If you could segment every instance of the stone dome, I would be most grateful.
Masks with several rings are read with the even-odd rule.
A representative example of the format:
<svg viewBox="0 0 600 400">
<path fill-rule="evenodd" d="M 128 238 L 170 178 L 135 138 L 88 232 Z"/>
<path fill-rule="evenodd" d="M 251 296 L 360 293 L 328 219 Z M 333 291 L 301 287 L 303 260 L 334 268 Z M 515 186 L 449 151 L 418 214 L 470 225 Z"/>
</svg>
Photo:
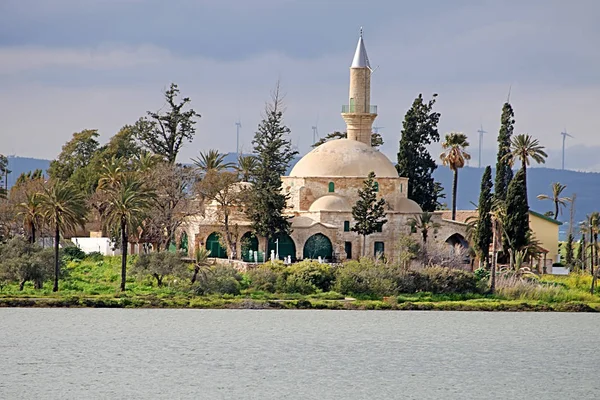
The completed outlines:
<svg viewBox="0 0 600 400">
<path fill-rule="evenodd" d="M 404 197 L 395 199 L 393 210 L 397 212 L 408 213 L 422 213 L 421 207 L 414 201 Z"/>
<path fill-rule="evenodd" d="M 317 147 L 303 157 L 293 168 L 289 176 L 296 177 L 366 177 L 371 171 L 375 172 L 377 177 L 392 178 L 397 178 L 398 174 L 394 165 L 385 155 L 378 150 L 358 141 L 347 139 L 338 139 L 329 141 Z"/>
<path fill-rule="evenodd" d="M 326 195 L 319 198 L 312 203 L 308 211 L 314 212 L 319 211 L 337 211 L 350 212 L 352 209 L 345 198 L 338 195 Z"/>
</svg>

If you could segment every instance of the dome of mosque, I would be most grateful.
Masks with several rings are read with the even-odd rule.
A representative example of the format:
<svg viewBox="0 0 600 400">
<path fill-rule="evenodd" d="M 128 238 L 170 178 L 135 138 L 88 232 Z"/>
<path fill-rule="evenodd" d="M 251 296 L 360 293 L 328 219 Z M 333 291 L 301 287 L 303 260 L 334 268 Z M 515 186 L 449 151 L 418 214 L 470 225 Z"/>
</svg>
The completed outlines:
<svg viewBox="0 0 600 400">
<path fill-rule="evenodd" d="M 317 147 L 303 157 L 294 167 L 288 176 L 295 177 L 366 177 L 372 170 L 376 175 L 376 177 L 389 178 L 397 178 L 398 174 L 393 163 L 382 153 L 378 150 L 368 145 L 358 141 L 347 139 L 338 139 L 329 141 Z"/>
</svg>

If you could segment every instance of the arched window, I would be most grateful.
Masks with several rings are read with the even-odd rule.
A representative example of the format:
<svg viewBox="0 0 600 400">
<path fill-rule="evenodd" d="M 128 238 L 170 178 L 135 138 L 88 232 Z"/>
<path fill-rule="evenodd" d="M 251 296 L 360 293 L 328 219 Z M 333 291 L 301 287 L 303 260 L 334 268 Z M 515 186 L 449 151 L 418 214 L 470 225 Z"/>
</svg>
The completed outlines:
<svg viewBox="0 0 600 400">
<path fill-rule="evenodd" d="M 329 182 L 328 186 L 328 190 L 331 194 L 332 193 L 335 191 L 335 186 L 334 182 Z"/>
<path fill-rule="evenodd" d="M 375 193 L 376 192 L 380 191 L 379 190 L 379 186 L 378 182 L 374 182 Z"/>
</svg>

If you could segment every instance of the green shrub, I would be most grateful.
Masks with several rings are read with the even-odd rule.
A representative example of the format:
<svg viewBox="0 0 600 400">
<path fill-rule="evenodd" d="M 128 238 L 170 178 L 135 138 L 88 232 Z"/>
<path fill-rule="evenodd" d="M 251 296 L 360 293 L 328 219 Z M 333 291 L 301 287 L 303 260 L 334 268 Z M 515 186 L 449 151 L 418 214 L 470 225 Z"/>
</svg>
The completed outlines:
<svg viewBox="0 0 600 400">
<path fill-rule="evenodd" d="M 70 245 L 63 248 L 63 259 L 66 261 L 81 260 L 85 259 L 86 255 L 85 252 L 78 247 L 74 245 Z"/>
<path fill-rule="evenodd" d="M 87 253 L 85 257 L 85 260 L 96 262 L 100 262 L 104 260 L 104 257 L 102 253 L 95 251 L 93 252 Z"/>
<path fill-rule="evenodd" d="M 475 277 L 480 280 L 488 280 L 490 275 L 488 270 L 482 267 L 478 268 L 474 271 L 474 273 Z"/>
<path fill-rule="evenodd" d="M 285 278 L 285 292 L 289 293 L 312 294 L 319 290 L 326 292 L 330 290 L 335 277 L 332 268 L 327 264 L 322 264 L 315 261 L 303 261 L 289 267 L 283 271 Z"/>
<path fill-rule="evenodd" d="M 426 278 L 426 289 L 424 290 L 435 294 L 464 293 L 474 293 L 478 291 L 478 280 L 473 273 L 461 270 L 441 267 L 432 267 L 428 268 L 425 268 L 422 273 Z"/>
<path fill-rule="evenodd" d="M 276 285 L 279 277 L 281 276 L 281 272 L 276 272 L 269 266 L 265 264 L 250 270 L 247 273 L 250 282 L 248 287 L 257 291 L 262 291 L 271 293 L 275 293 L 276 289 Z"/>
<path fill-rule="evenodd" d="M 207 273 L 206 279 L 198 283 L 195 289 L 197 294 L 218 294 L 222 295 L 226 294 L 235 295 L 240 295 L 242 276 L 236 269 L 228 265 L 222 265 L 218 264 L 210 268 L 210 273 Z"/>
</svg>

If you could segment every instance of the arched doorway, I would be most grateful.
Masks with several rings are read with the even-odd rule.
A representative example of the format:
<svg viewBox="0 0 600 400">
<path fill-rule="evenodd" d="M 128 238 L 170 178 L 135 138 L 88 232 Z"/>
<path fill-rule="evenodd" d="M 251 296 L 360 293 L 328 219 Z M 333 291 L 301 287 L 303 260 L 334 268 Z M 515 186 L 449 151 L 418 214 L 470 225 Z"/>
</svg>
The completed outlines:
<svg viewBox="0 0 600 400">
<path fill-rule="evenodd" d="M 317 233 L 308 238 L 304 246 L 303 253 L 303 258 L 308 259 L 316 259 L 319 257 L 330 260 L 332 259 L 333 251 L 333 247 L 331 242 L 328 237 L 321 233 Z"/>
<path fill-rule="evenodd" d="M 247 232 L 242 236 L 241 241 L 241 246 L 242 260 L 247 262 L 254 261 L 253 255 L 249 254 L 255 252 L 253 251 L 258 251 L 259 246 L 259 242 L 257 237 L 251 232 Z"/>
<path fill-rule="evenodd" d="M 184 230 L 181 235 L 179 245 L 179 250 L 180 250 L 186 253 L 188 252 L 188 237 L 186 232 Z"/>
<path fill-rule="evenodd" d="M 468 242 L 462 235 L 458 233 L 454 233 L 454 234 L 447 238 L 445 242 L 450 248 L 450 253 L 461 257 L 464 264 L 469 264 L 470 260 L 469 252 L 468 251 L 470 246 Z"/>
<path fill-rule="evenodd" d="M 283 259 L 288 256 L 291 256 L 293 262 L 296 258 L 296 249 L 295 244 L 293 240 L 288 234 L 283 234 L 269 240 L 268 245 L 268 254 L 264 256 L 267 260 L 270 259 L 270 255 L 272 250 L 279 253 L 279 259 Z"/>
<path fill-rule="evenodd" d="M 216 232 L 212 232 L 208 237 L 206 241 L 206 246 L 207 250 L 210 250 L 210 257 L 221 258 L 227 258 L 227 252 L 225 248 L 221 245 L 220 240 L 220 234 Z"/>
</svg>

